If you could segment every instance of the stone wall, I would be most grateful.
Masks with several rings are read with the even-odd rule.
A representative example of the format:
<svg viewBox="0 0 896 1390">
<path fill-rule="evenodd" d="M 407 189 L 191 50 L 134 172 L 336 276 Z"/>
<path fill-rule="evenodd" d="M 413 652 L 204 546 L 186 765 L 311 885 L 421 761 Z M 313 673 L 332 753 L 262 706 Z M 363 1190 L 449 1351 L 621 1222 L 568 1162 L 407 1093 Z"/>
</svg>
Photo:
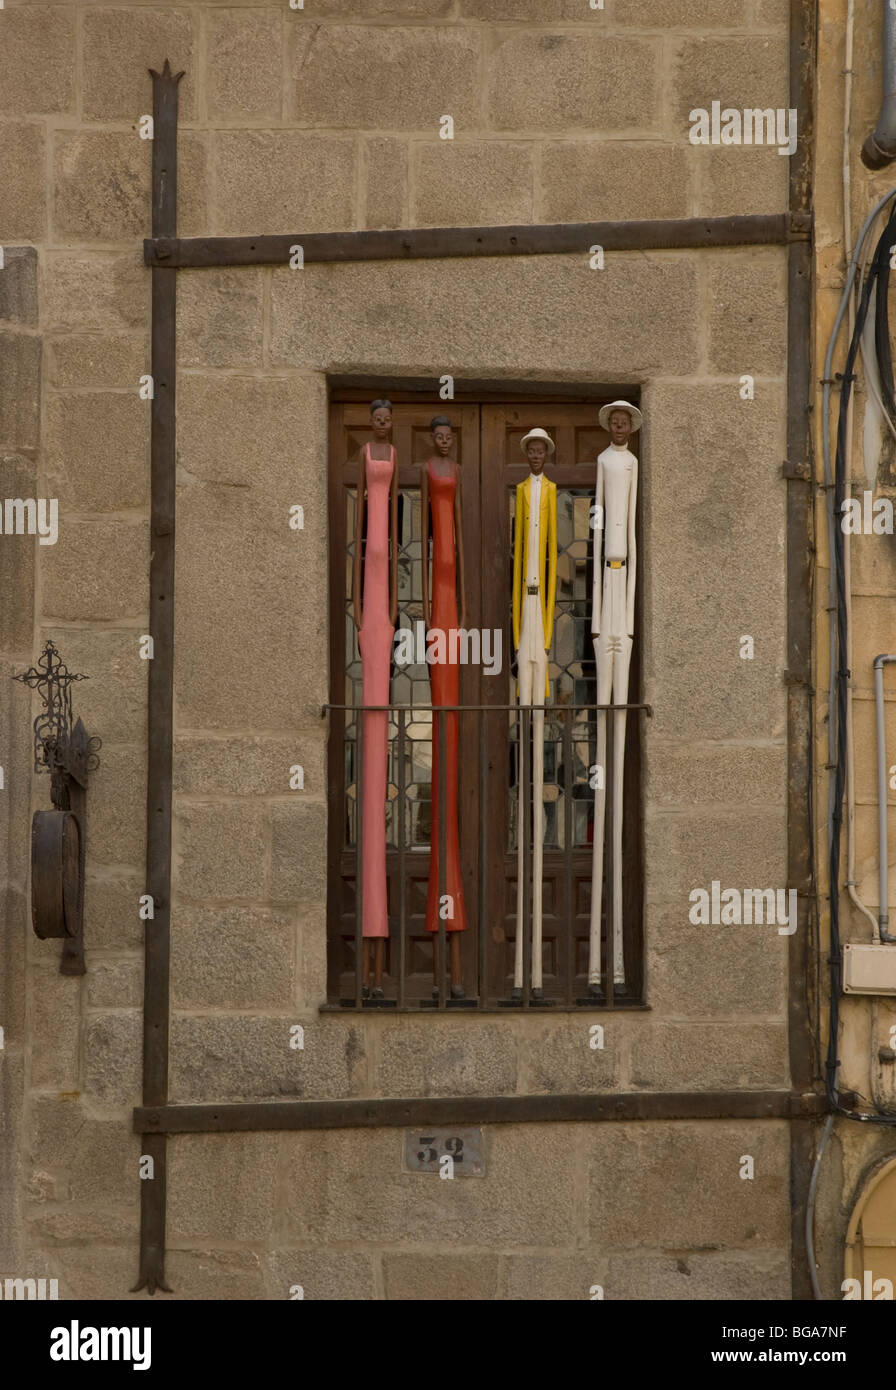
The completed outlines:
<svg viewBox="0 0 896 1390">
<path fill-rule="evenodd" d="M 613 253 L 597 272 L 580 256 L 181 272 L 178 278 L 178 482 L 171 1085 L 172 1101 L 787 1087 L 786 940 L 769 927 L 692 927 L 687 917 L 693 887 L 786 884 L 785 521 L 785 250 Z M 58 1276 L 63 1297 L 125 1297 L 136 1276 L 139 1146 L 129 1115 L 140 1094 L 146 675 L 138 644 L 148 622 L 149 413 L 137 384 L 149 364 L 149 279 L 139 243 L 149 232 L 150 143 L 139 138 L 138 119 L 152 109 L 148 65 L 187 69 L 181 87 L 179 230 L 185 235 L 772 212 L 786 208 L 787 161 L 773 149 L 700 149 L 687 143 L 688 111 L 717 99 L 743 106 L 787 106 L 787 7 L 782 0 L 619 0 L 604 13 L 561 0 L 549 17 L 529 0 L 308 0 L 300 13 L 281 3 L 15 5 L 0 11 L 0 181 L 14 192 L 0 234 L 22 289 L 0 290 L 1 344 L 17 365 L 0 389 L 4 483 L 60 498 L 60 537 L 54 548 L 0 536 L 4 605 L 0 677 L 25 667 L 48 636 L 89 680 L 75 688 L 76 709 L 105 745 L 90 791 L 85 978 L 60 977 L 57 946 L 32 937 L 25 907 L 29 806 L 48 805 L 46 778 L 27 791 L 29 702 L 17 685 L 0 700 L 6 791 L 0 795 L 7 886 L 4 1123 L 24 1162 L 0 1200 L 15 1207 L 22 1245 L 0 1259 L 13 1273 Z M 644 697 L 656 710 L 646 727 L 645 789 L 647 1013 L 605 1016 L 605 1049 L 590 1050 L 587 1017 L 359 1018 L 320 1015 L 325 995 L 325 730 L 318 711 L 327 694 L 326 376 L 333 373 L 437 378 L 445 371 L 464 378 L 641 384 L 644 413 Z M 169 1147 L 169 1276 L 177 1297 L 286 1297 L 297 1282 L 314 1298 L 586 1298 L 595 1283 L 611 1298 L 787 1298 L 789 1289 L 789 1151 L 783 1122 L 487 1126 L 485 1178 L 447 1183 L 401 1172 L 399 1130 L 172 1138 Z M 305 506 L 305 531 L 288 530 L 288 508 Z M 305 1026 L 305 1051 L 289 1049 L 290 1024 Z M 289 767 L 304 765 L 305 791 L 289 791 Z M 740 399 L 741 374 L 755 376 L 756 400 Z M 455 118 L 455 141 L 438 139 L 443 114 Z M 754 1156 L 756 1179 L 739 1178 L 741 1155 Z M 755 659 L 740 659 L 741 635 L 755 637 Z"/>
</svg>

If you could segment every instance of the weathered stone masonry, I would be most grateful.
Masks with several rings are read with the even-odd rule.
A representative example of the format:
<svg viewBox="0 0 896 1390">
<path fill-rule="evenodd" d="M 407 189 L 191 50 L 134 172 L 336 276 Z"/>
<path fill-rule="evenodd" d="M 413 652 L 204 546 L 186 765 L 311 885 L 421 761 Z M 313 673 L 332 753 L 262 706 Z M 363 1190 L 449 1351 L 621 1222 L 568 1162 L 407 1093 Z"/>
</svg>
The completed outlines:
<svg viewBox="0 0 896 1390">
<path fill-rule="evenodd" d="M 786 939 L 765 928 L 697 928 L 687 922 L 687 893 L 719 876 L 739 884 L 786 883 L 785 481 L 786 250 L 615 253 L 599 274 L 578 256 L 178 273 L 178 450 L 171 1101 L 788 1088 Z M 149 413 L 136 388 L 149 363 L 149 280 L 140 243 L 149 232 L 150 145 L 137 132 L 152 103 L 148 66 L 181 68 L 178 229 L 183 236 L 785 211 L 788 163 L 773 149 L 698 149 L 687 143 L 687 112 L 721 94 L 734 106 L 787 106 L 787 7 L 779 0 L 619 1 L 606 14 L 563 0 L 548 15 L 528 0 L 307 0 L 303 13 L 278 3 L 16 5 L 7 0 L 0 58 L 0 176 L 8 270 L 0 274 L 2 494 L 58 496 L 61 537 L 52 549 L 0 537 L 0 744 L 8 789 L 0 794 L 4 1141 L 0 1271 L 59 1277 L 61 1297 L 127 1297 L 137 1273 L 139 1151 L 130 1112 L 140 1102 L 146 686 L 137 640 L 147 629 Z M 317 1012 L 325 997 L 325 730 L 319 708 L 327 698 L 326 378 L 331 374 L 438 378 L 445 370 L 464 378 L 641 384 L 644 428 L 645 698 L 656 710 L 645 731 L 647 1013 L 607 1016 L 605 1050 L 591 1051 L 586 1018 L 337 1018 Z M 783 1120 L 532 1125 L 487 1127 L 487 1177 L 445 1184 L 400 1171 L 400 1130 L 172 1137 L 169 1141 L 167 1276 L 178 1298 L 282 1298 L 299 1282 L 308 1298 L 585 1298 L 595 1282 L 612 1298 L 790 1297 L 789 1128 Z M 25 667 L 48 636 L 89 679 L 77 688 L 77 709 L 104 746 L 90 792 L 85 978 L 61 978 L 54 946 L 31 935 L 26 901 L 29 810 L 47 804 L 45 778 L 30 786 L 29 700 L 6 676 Z M 296 501 L 307 519 L 298 537 L 283 522 Z M 739 660 L 740 633 L 756 636 L 757 660 Z M 305 1052 L 288 1048 L 289 1024 L 305 1026 Z M 305 792 L 288 791 L 288 768 L 304 765 Z M 738 1180 L 741 1154 L 756 1158 L 755 1182 Z M 756 401 L 739 399 L 742 373 L 755 375 Z M 443 113 L 455 117 L 454 143 L 437 139 Z"/>
</svg>

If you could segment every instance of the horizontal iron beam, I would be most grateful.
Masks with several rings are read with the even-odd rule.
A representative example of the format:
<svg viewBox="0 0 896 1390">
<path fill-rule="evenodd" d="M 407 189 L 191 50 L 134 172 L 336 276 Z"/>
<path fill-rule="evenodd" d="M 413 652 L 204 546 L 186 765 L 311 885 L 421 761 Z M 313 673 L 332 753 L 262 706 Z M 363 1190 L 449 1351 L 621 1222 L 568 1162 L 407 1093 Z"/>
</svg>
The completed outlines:
<svg viewBox="0 0 896 1390">
<path fill-rule="evenodd" d="M 349 705 L 328 703 L 321 706 L 322 717 L 330 710 L 349 712 L 394 712 L 403 711 L 409 714 L 424 713 L 431 713 L 432 705 L 371 704 Z M 587 704 L 566 706 L 546 705 L 530 705 L 526 707 L 534 711 L 545 711 L 553 713 L 559 708 L 572 710 L 575 714 L 586 711 L 606 711 L 643 710 L 651 718 L 653 713 L 653 707 L 645 703 L 619 703 L 617 704 Z M 441 705 L 437 707 L 449 712 L 483 712 L 488 713 L 518 711 L 520 707 L 518 704 L 471 705 Z"/>
<path fill-rule="evenodd" d="M 595 245 L 606 251 L 634 251 L 777 244 L 809 238 L 811 219 L 806 215 L 784 213 L 704 218 L 502 226 L 283 234 L 254 236 L 181 238 L 157 236 L 143 241 L 146 264 L 174 268 L 193 268 L 266 264 L 288 266 L 295 246 L 301 246 L 304 263 L 586 253 Z"/>
<path fill-rule="evenodd" d="M 192 1133 L 289 1131 L 366 1127 L 412 1127 L 436 1124 L 470 1125 L 536 1122 L 810 1118 L 827 1112 L 826 1098 L 813 1093 L 797 1094 L 782 1090 L 757 1092 L 633 1093 L 604 1094 L 332 1100 L 222 1104 L 143 1106 L 134 1110 L 134 1130 L 138 1133 Z"/>
</svg>

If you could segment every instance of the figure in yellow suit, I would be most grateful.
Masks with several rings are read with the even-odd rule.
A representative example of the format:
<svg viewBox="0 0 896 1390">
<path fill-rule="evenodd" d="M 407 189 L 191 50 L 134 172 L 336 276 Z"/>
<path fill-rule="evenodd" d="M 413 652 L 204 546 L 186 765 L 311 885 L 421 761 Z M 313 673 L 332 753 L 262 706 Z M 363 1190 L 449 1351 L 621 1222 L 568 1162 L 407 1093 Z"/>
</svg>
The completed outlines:
<svg viewBox="0 0 896 1390">
<path fill-rule="evenodd" d="M 553 630 L 557 571 L 557 486 L 543 475 L 547 457 L 555 453 L 555 445 L 545 430 L 536 427 L 522 438 L 521 447 L 529 462 L 530 476 L 516 488 L 513 600 L 513 634 L 518 663 L 520 707 L 546 703 L 550 694 L 547 668 Z M 532 712 L 533 825 L 532 858 L 533 913 L 531 967 L 532 1000 L 543 999 L 542 960 L 542 877 L 544 821 L 543 786 L 544 758 L 544 710 Z M 517 922 L 513 998 L 520 1001 L 523 990 L 524 875 L 523 856 L 523 824 L 529 808 L 523 805 L 521 781 L 518 824 Z M 522 722 L 519 746 L 522 751 Z"/>
</svg>

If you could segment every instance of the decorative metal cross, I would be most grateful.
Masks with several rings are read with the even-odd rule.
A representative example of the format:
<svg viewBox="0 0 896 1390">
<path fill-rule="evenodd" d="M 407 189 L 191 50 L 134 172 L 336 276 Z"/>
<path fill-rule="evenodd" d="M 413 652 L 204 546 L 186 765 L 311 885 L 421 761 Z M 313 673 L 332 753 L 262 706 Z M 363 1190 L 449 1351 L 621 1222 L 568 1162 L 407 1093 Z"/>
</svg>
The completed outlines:
<svg viewBox="0 0 896 1390">
<path fill-rule="evenodd" d="M 38 772 L 49 771 L 53 780 L 52 800 L 55 806 L 61 803 L 56 797 L 62 793 L 61 781 L 64 774 L 71 776 L 82 786 L 86 786 L 87 774 L 99 766 L 98 751 L 102 741 L 98 738 L 88 738 L 80 718 L 73 726 L 71 684 L 89 677 L 69 671 L 53 642 L 48 640 L 36 666 L 12 678 L 39 692 L 44 707 L 34 721 L 34 770 Z"/>
<path fill-rule="evenodd" d="M 64 974 L 82 975 L 85 971 L 83 943 L 84 859 L 86 828 L 86 791 L 89 772 L 98 768 L 101 739 L 89 736 L 80 718 L 73 723 L 71 683 L 88 678 L 69 671 L 53 642 L 48 640 L 36 666 L 13 678 L 39 693 L 43 706 L 34 722 L 34 771 L 50 773 L 53 811 L 35 811 L 32 823 L 31 873 L 33 929 L 40 938 L 59 937 L 64 941 L 59 971 Z"/>
</svg>

